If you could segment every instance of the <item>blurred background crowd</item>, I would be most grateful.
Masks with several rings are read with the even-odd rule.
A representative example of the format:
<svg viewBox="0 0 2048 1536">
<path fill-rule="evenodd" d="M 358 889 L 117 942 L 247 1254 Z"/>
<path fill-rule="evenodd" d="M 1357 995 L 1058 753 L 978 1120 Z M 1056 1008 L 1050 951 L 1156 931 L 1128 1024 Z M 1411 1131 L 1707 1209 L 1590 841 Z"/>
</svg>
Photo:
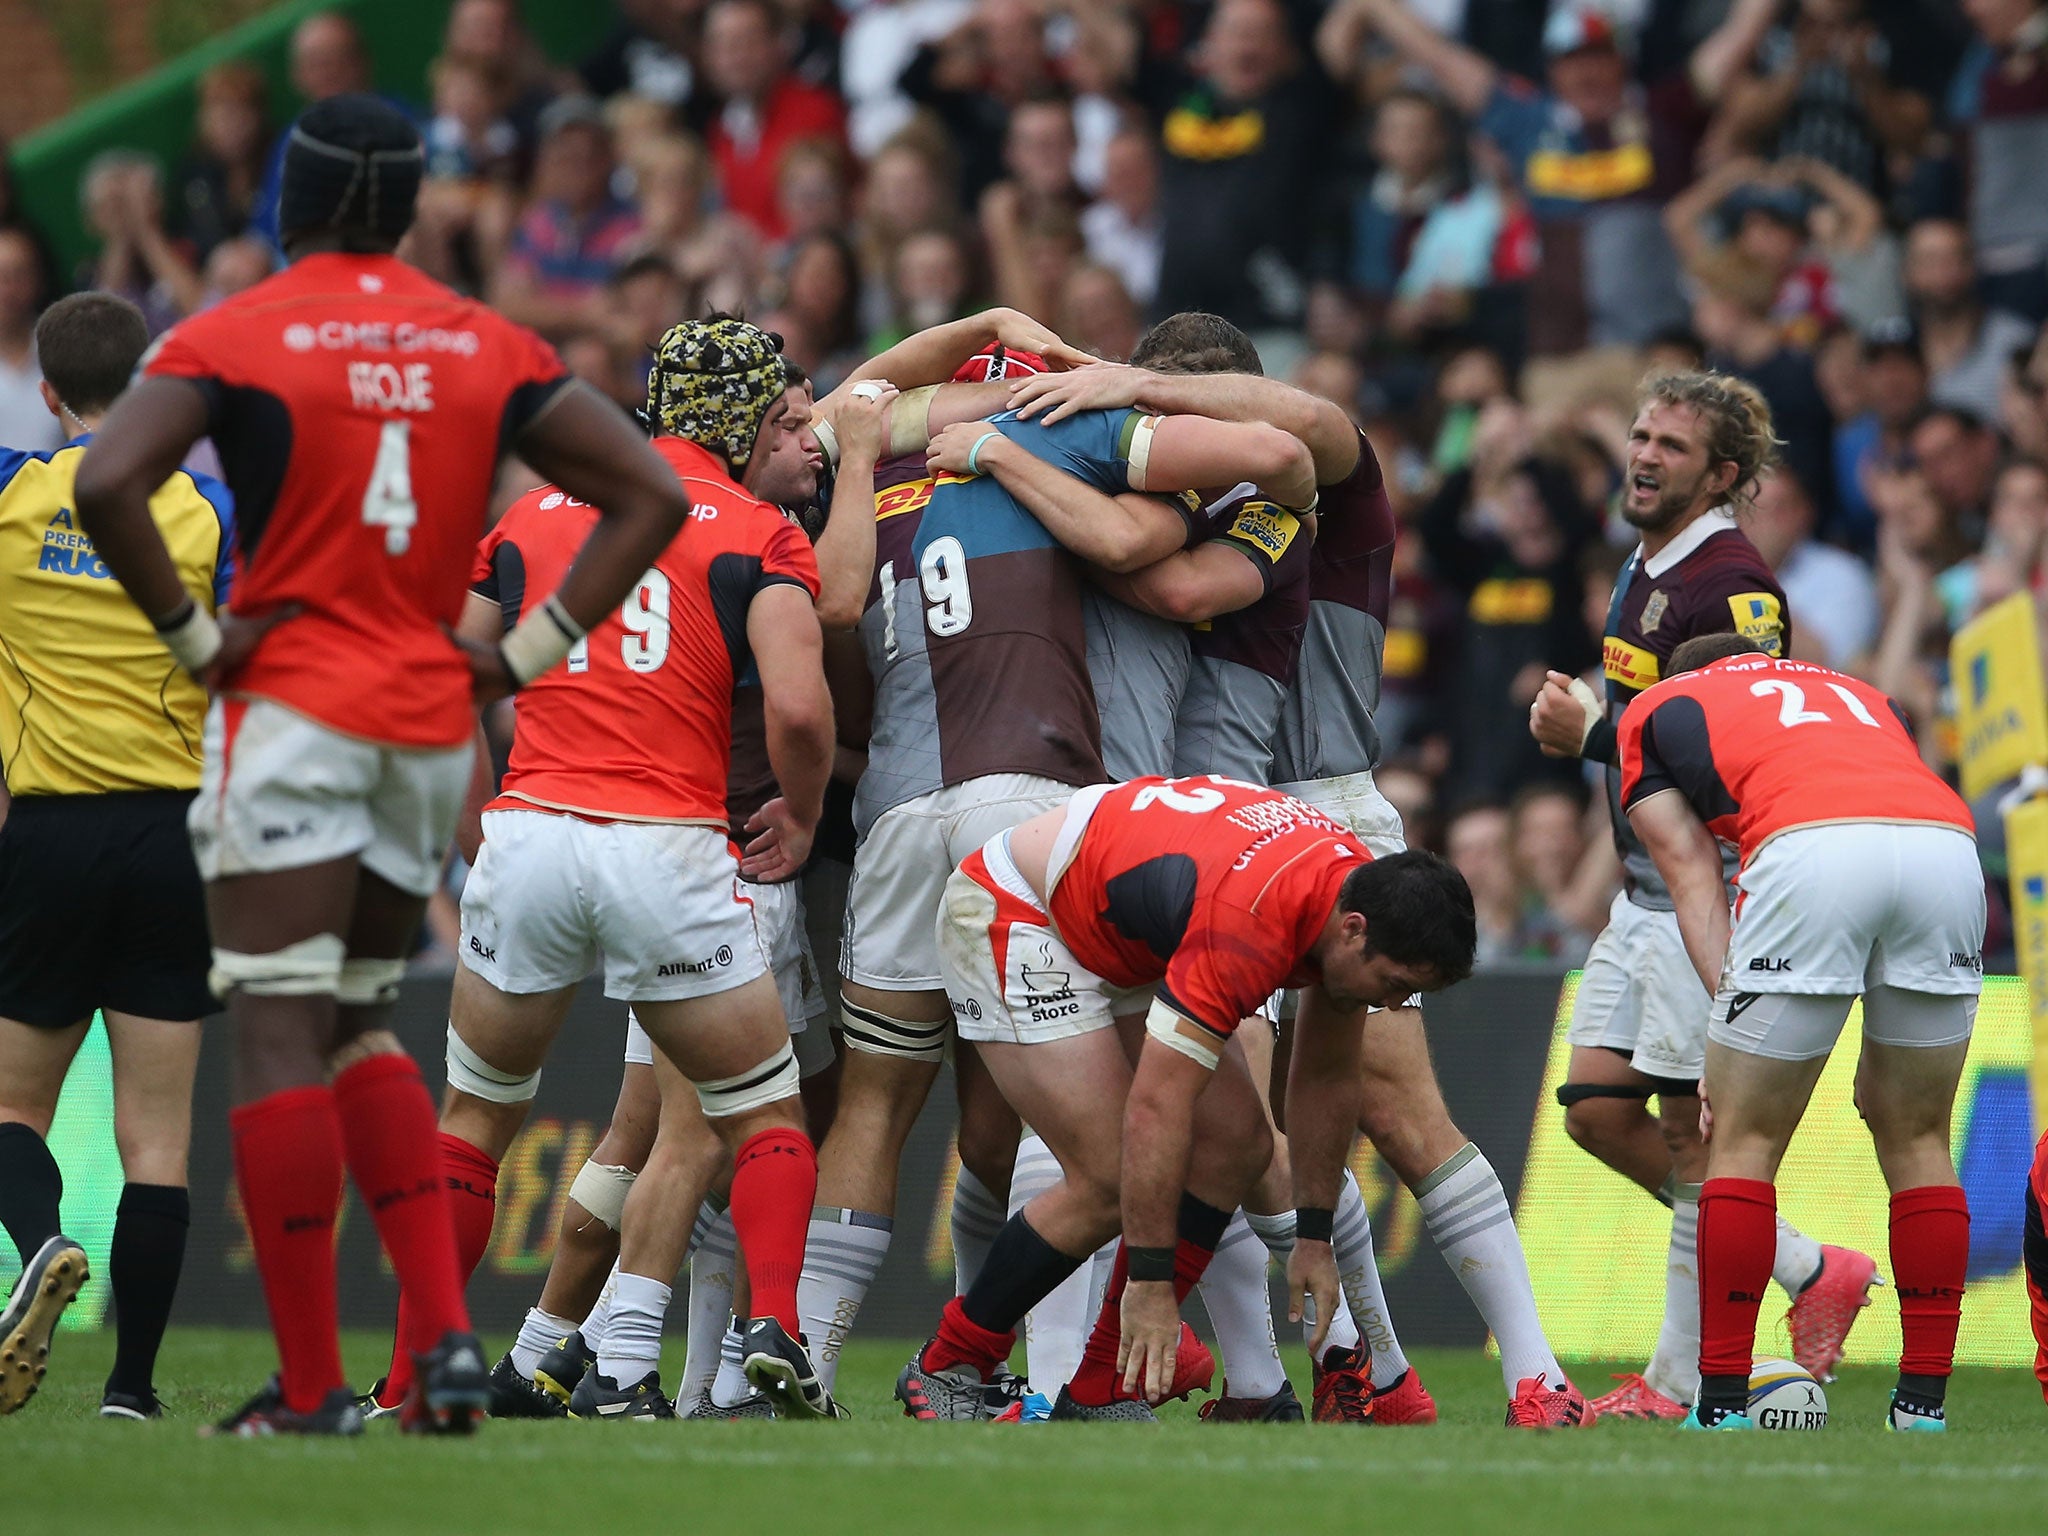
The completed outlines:
<svg viewBox="0 0 2048 1536">
<path fill-rule="evenodd" d="M 1931 762 L 1951 759 L 1946 640 L 1981 607 L 2048 576 L 2048 0 L 867 0 L 618 0 L 614 34 L 588 58 L 549 59 L 528 36 L 519 0 L 453 0 L 428 99 L 400 101 L 425 132 L 430 173 L 406 256 L 552 338 L 574 371 L 626 404 L 642 398 L 650 342 L 678 316 L 723 308 L 775 329 L 824 390 L 900 335 L 996 303 L 1027 310 L 1102 357 L 1127 357 L 1149 318 L 1190 307 L 1219 311 L 1256 336 L 1268 371 L 1340 403 L 1371 435 L 1405 528 L 1386 657 L 1384 790 L 1406 814 L 1411 839 L 1456 859 L 1479 900 L 1482 961 L 1579 960 L 1618 882 L 1602 802 L 1579 765 L 1539 756 L 1525 723 L 1544 670 L 1595 671 L 1611 582 L 1635 537 L 1612 513 L 1634 384 L 1652 366 L 1725 367 L 1762 387 L 1786 445 L 1747 526 L 1789 594 L 1796 654 L 1863 675 L 1911 708 Z M 78 189 L 97 253 L 67 272 L 0 180 L 0 444 L 52 447 L 57 427 L 38 399 L 30 333 L 39 306 L 71 287 L 106 287 L 135 299 L 160 329 L 270 272 L 281 118 L 260 72 L 228 62 L 202 78 L 195 149 L 176 165 L 127 148 L 101 153 Z M 346 13 L 305 18 L 292 38 L 290 79 L 300 100 L 384 87 Z M 1995 865 L 1997 816 L 1979 815 Z"/>
</svg>

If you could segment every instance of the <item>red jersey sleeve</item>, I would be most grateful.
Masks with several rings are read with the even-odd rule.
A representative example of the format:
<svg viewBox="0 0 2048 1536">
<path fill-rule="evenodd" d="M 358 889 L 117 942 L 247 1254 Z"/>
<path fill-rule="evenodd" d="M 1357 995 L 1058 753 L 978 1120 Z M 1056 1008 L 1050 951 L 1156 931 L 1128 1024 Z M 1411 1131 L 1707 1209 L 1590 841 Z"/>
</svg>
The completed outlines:
<svg viewBox="0 0 2048 1536">
<path fill-rule="evenodd" d="M 183 379 L 200 386 L 207 402 L 209 434 L 214 427 L 220 396 L 221 369 L 214 359 L 214 349 L 208 345 L 208 328 L 194 320 L 189 320 L 164 333 L 145 354 L 140 365 L 140 372 L 144 378 L 163 377 Z"/>
<path fill-rule="evenodd" d="M 568 371 L 551 344 L 530 330 L 493 316 L 498 322 L 498 342 L 504 361 L 507 396 L 500 428 L 500 442 L 508 451 L 515 441 L 571 381 Z"/>
<path fill-rule="evenodd" d="M 821 578 L 813 547 L 800 528 L 785 518 L 780 518 L 778 527 L 771 533 L 762 557 L 761 587 L 782 583 L 802 586 L 815 602 L 821 591 Z"/>
<path fill-rule="evenodd" d="M 1286 946 L 1293 933 L 1226 901 L 1213 898 L 1204 903 L 1169 962 L 1157 996 L 1171 1008 L 1222 1037 L 1231 1036 L 1241 1020 L 1254 1014 L 1289 978 L 1294 961 Z"/>
<path fill-rule="evenodd" d="M 1642 799 L 1661 790 L 1678 787 L 1658 754 L 1647 728 L 1651 717 L 1670 690 L 1659 686 L 1639 696 L 1624 710 L 1618 733 L 1618 752 L 1621 776 L 1620 802 L 1624 812 Z"/>
</svg>

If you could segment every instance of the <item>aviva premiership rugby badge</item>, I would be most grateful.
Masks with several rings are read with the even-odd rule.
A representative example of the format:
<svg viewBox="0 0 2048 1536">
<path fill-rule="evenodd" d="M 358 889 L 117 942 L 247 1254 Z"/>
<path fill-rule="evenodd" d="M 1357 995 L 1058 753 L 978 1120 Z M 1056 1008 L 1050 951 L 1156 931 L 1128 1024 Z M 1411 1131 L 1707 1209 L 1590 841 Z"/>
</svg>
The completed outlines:
<svg viewBox="0 0 2048 1536">
<path fill-rule="evenodd" d="M 1669 606 L 1668 597 L 1660 590 L 1653 590 L 1646 600 L 1639 623 L 1640 631 L 1646 635 L 1655 631 Z"/>
</svg>

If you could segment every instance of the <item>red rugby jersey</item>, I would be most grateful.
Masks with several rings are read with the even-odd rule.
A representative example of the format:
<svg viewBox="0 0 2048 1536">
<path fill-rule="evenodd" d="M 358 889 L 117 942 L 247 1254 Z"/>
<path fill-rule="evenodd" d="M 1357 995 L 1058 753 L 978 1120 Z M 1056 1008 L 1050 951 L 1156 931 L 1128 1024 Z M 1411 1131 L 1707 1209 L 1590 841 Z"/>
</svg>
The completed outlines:
<svg viewBox="0 0 2048 1536">
<path fill-rule="evenodd" d="M 1279 988 L 1313 985 L 1321 976 L 1308 957 L 1351 870 L 1371 858 L 1348 829 L 1292 796 L 1217 775 L 1175 779 L 1139 778 L 1104 792 L 1048 904 L 1057 932 L 1082 963 L 1119 987 L 1158 982 L 1161 1001 L 1220 1036 L 1227 1036 Z"/>
<path fill-rule="evenodd" d="M 144 362 L 144 374 L 190 379 L 206 394 L 208 425 L 237 505 L 237 570 L 226 607 L 253 617 L 296 603 L 304 612 L 274 627 L 223 685 L 231 693 L 269 698 L 347 735 L 404 747 L 460 746 L 473 730 L 469 666 L 446 632 L 458 616 L 500 454 L 568 380 L 555 351 L 538 337 L 388 255 L 316 254 L 167 332 Z"/>
<path fill-rule="evenodd" d="M 1620 724 L 1621 803 L 1625 811 L 1660 790 L 1678 789 L 1717 838 L 1737 844 L 1744 864 L 1768 838 L 1797 827 L 1838 822 L 1901 822 L 1949 825 L 1974 833 L 1974 822 L 1966 803 L 1921 760 L 1913 737 L 1892 699 L 1862 681 L 1817 665 L 1760 656 L 1734 656 L 1653 686 L 1629 704 Z"/>
<path fill-rule="evenodd" d="M 754 672 L 746 625 L 751 600 L 769 585 L 792 584 L 817 597 L 820 575 L 804 534 L 776 508 L 741 491 L 706 450 L 680 438 L 658 437 L 653 447 L 674 467 L 693 505 L 690 519 L 625 601 L 573 649 L 567 662 L 530 683 L 517 697 L 514 745 L 500 793 L 486 809 L 548 809 L 622 820 L 727 824 L 735 684 Z M 595 508 L 544 486 L 515 502 L 476 550 L 472 591 L 499 603 L 509 622 L 556 590 L 597 517 Z"/>
</svg>

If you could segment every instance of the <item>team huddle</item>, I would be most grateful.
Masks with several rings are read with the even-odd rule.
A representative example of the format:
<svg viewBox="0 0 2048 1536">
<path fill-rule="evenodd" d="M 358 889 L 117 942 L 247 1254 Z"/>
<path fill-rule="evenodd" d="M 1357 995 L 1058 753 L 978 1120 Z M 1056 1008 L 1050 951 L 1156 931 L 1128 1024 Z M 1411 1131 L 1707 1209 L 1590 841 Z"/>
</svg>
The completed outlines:
<svg viewBox="0 0 2048 1536">
<path fill-rule="evenodd" d="M 1371 445 L 1337 406 L 1263 377 L 1250 339 L 1213 315 L 1171 316 L 1120 366 L 1079 354 L 1029 317 L 999 310 L 910 336 L 820 400 L 772 335 L 731 317 L 678 322 L 656 344 L 642 430 L 571 379 L 543 342 L 396 260 L 422 169 L 418 137 L 390 108 L 349 96 L 310 109 L 289 136 L 281 212 L 289 269 L 172 331 L 119 382 L 45 390 L 82 433 L 59 457 L 152 709 L 170 766 L 159 780 L 14 775 L 0 904 L 0 1075 L 55 1090 L 96 1007 L 123 1059 L 224 1000 L 235 1030 L 235 1177 L 279 1348 L 280 1371 L 221 1431 L 350 1435 L 386 1413 L 412 1432 L 468 1432 L 483 1417 L 838 1419 L 837 1367 L 890 1246 L 904 1145 L 947 1063 L 957 1082 L 956 1292 L 894 1385 L 917 1420 L 1134 1420 L 1212 1386 L 1204 1420 L 1426 1425 L 1438 1410 L 1398 1339 L 1350 1159 L 1363 1137 L 1414 1194 L 1426 1229 L 1498 1343 L 1509 1426 L 1565 1429 L 1611 1414 L 1743 1430 L 1765 1278 L 1786 1288 L 1798 1363 L 1826 1377 L 1876 1277 L 1876 1263 L 1777 1220 L 1773 1177 L 1853 1001 L 1864 999 L 1860 1103 L 1893 1197 L 1891 1266 L 1906 1334 L 1890 1426 L 1942 1429 L 1969 1244 L 1947 1125 L 1980 986 L 1984 904 L 1969 810 L 1918 758 L 1892 703 L 1860 681 L 1782 657 L 1794 616 L 1736 517 L 1774 448 L 1768 408 L 1740 381 L 1702 373 L 1650 380 L 1638 401 L 1621 512 L 1641 535 L 1610 609 L 1605 694 L 1553 673 L 1529 719 L 1545 751 L 1604 764 L 1627 883 L 1579 990 L 1564 1108 L 1574 1139 L 1672 1208 L 1667 1312 L 1654 1359 L 1590 1402 L 1549 1349 L 1502 1181 L 1444 1107 L 1419 1004 L 1472 969 L 1476 918 L 1463 878 L 1404 839 L 1371 774 L 1395 525 Z M 497 1180 L 577 987 L 594 972 L 627 1013 L 615 1115 L 569 1192 L 545 1286 L 495 1365 L 474 1334 L 463 1291 L 491 1241 Z M 197 869 L 158 849 L 156 949 L 89 996 L 19 979 L 50 946 L 27 896 L 60 860 L 37 801 L 138 807 Z M 0 1173 L 34 1164 L 37 1196 L 0 1199 L 25 1272 L 0 1319 L 0 1413 L 32 1394 L 86 1256 L 63 1232 L 41 1098 L 0 1120 Z M 469 860 L 440 1111 L 388 1024 L 407 953 L 452 842 Z M 333 1243 L 345 1176 L 356 1181 L 402 1289 L 390 1369 L 359 1397 L 340 1367 Z M 833 779 L 851 787 L 855 849 L 841 932 L 837 1018 L 816 983 L 800 886 Z M 157 1309 L 120 1299 L 121 1360 L 102 1412 L 153 1417 Z M 1281 1263 L 1315 1383 L 1305 1406 L 1290 1385 L 1268 1298 L 1268 1261 Z M 517 726 L 501 782 L 479 771 L 477 708 L 513 692 Z M 688 1354 L 673 1395 L 658 1368 L 673 1285 L 687 1264 Z M 508 453 L 545 479 L 485 532 L 490 482 Z M 175 469 L 202 436 L 219 448 L 225 488 Z M 1223 1363 L 1182 1319 L 1199 1291 Z M 201 495 L 212 542 L 182 530 Z M 109 917 L 104 955 L 138 940 Z"/>
</svg>

